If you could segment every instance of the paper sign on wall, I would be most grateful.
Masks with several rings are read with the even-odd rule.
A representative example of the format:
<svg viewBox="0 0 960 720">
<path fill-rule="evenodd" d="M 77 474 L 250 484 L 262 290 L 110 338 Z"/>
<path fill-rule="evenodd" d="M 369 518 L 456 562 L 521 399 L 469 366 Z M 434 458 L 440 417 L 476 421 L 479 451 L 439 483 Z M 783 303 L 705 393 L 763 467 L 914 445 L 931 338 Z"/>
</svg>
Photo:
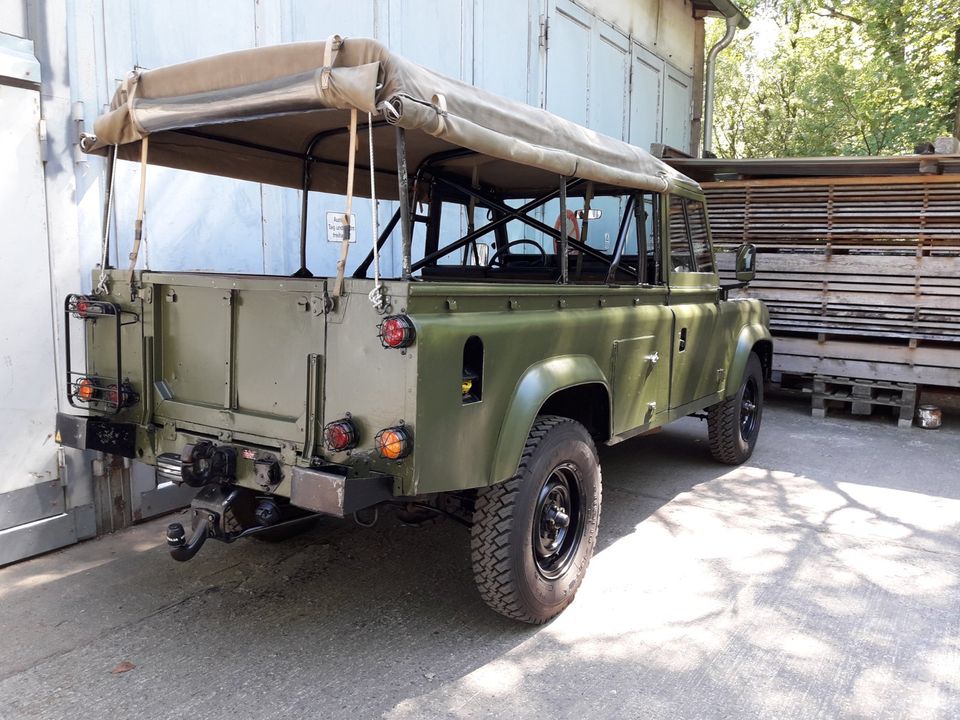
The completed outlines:
<svg viewBox="0 0 960 720">
<path fill-rule="evenodd" d="M 326 212 L 327 238 L 328 242 L 342 243 L 344 237 L 344 213 L 340 212 Z M 350 214 L 350 243 L 356 242 L 356 218 L 355 214 Z"/>
</svg>

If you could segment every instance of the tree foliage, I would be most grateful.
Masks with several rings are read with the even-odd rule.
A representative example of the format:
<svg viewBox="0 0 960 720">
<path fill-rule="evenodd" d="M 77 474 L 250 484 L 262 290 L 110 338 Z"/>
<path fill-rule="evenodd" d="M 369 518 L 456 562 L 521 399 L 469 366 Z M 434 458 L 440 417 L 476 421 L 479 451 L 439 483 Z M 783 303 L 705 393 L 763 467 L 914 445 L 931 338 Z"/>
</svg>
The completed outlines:
<svg viewBox="0 0 960 720">
<path fill-rule="evenodd" d="M 959 131 L 960 31 L 960 0 L 743 0 L 739 3 L 754 22 L 749 30 L 739 32 L 733 44 L 719 55 L 716 74 L 716 99 L 714 120 L 715 152 L 723 157 L 858 155 L 898 154 L 912 151 L 915 144 Z M 712 21 L 708 27 L 707 47 L 723 36 L 723 21 Z"/>
</svg>

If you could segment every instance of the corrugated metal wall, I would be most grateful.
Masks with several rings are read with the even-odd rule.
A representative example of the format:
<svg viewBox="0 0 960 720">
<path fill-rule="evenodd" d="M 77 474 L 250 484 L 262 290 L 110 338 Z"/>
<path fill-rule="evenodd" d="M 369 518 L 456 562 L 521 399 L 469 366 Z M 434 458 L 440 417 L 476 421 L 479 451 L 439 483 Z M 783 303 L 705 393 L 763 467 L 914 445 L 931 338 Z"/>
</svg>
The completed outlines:
<svg viewBox="0 0 960 720">
<path fill-rule="evenodd" d="M 98 259 L 104 178 L 101 160 L 79 154 L 75 143 L 81 130 L 89 131 L 120 79 L 135 66 L 150 68 L 222 52 L 277 43 L 326 38 L 332 31 L 345 36 L 373 36 L 415 61 L 506 96 L 540 106 L 595 129 L 645 147 L 656 141 L 682 148 L 689 147 L 695 24 L 688 0 L 466 0 L 336 0 L 184 0 L 112 2 L 105 0 L 9 0 L 0 11 L 0 32 L 32 39 L 43 79 L 17 117 L 33 160 L 3 157 L 3 188 L 30 194 L 29 202 L 4 191 L 6 243 L 15 237 L 23 257 L 9 258 L 26 272 L 4 290 L 5 315 L 0 316 L 0 461 L 0 515 L 10 526 L 36 518 L 23 514 L 5 492 L 23 490 L 31 501 L 38 499 L 40 484 L 55 479 L 58 455 L 50 434 L 58 397 L 62 397 L 63 333 L 60 299 L 71 291 L 91 289 L 91 270 Z M 153 269 L 290 274 L 297 266 L 299 205 L 298 192 L 150 167 L 147 200 L 146 243 L 140 261 Z M 68 454 L 57 503 L 45 505 L 49 516 L 74 507 L 111 506 L 111 497 L 95 492 L 92 458 Z M 113 262 L 130 253 L 139 166 L 123 163 L 118 167 Z M 325 211 L 342 210 L 339 198 L 318 195 L 310 199 L 309 265 L 315 273 L 331 273 L 339 249 L 324 238 Z M 148 505 L 159 510 L 153 474 L 134 464 L 114 498 L 123 518 L 143 516 Z M 359 241 L 370 236 L 369 206 L 355 202 Z M 398 271 L 399 259 L 387 249 L 382 262 Z M 30 368 L 29 385 L 19 386 L 24 368 Z M 393 210 L 386 203 L 380 210 L 385 220 Z M 28 175 L 36 181 L 38 192 L 29 191 Z M 30 333 L 19 327 L 29 317 Z M 35 113 L 38 99 L 44 119 Z"/>
</svg>

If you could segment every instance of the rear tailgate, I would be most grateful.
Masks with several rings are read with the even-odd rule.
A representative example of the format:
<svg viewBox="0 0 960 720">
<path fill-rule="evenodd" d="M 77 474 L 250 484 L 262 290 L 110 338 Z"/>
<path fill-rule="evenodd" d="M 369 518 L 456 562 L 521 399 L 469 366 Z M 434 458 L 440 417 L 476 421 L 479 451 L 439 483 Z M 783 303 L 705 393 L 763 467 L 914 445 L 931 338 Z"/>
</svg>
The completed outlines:
<svg viewBox="0 0 960 720">
<path fill-rule="evenodd" d="M 212 432 L 224 440 L 234 438 L 270 446 L 293 445 L 301 450 L 307 431 L 307 414 L 311 413 L 314 424 L 321 419 L 322 363 L 325 341 L 324 280 L 183 273 L 144 273 L 143 282 L 152 288 L 152 328 L 145 327 L 145 337 L 153 336 L 154 420 L 160 424 L 172 423 L 182 429 Z M 308 409 L 308 392 L 314 392 L 313 406 Z"/>
</svg>

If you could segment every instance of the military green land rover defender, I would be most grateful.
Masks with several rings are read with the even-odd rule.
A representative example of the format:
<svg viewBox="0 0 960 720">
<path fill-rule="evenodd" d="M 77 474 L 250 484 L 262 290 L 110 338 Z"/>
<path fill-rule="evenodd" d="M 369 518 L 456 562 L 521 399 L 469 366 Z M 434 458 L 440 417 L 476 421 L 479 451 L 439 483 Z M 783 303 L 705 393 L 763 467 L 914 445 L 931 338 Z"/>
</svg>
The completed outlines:
<svg viewBox="0 0 960 720">
<path fill-rule="evenodd" d="M 453 516 L 471 525 L 473 570 L 480 593 L 492 609 L 523 622 L 544 623 L 571 603 L 595 548 L 600 514 L 601 480 L 596 443 L 617 443 L 693 413 L 707 414 L 711 452 L 721 463 L 738 464 L 749 458 L 757 440 L 772 349 L 766 310 L 757 300 L 729 300 L 718 279 L 704 199 L 698 185 L 638 148 L 419 67 L 372 40 L 331 38 L 326 41 L 256 49 L 129 75 L 82 147 L 107 157 L 108 177 L 118 158 L 142 163 L 139 209 L 129 268 L 108 268 L 109 232 L 89 292 L 67 296 L 64 311 L 86 364 L 66 368 L 69 403 L 80 412 L 58 415 L 58 438 L 66 445 L 114 454 L 156 466 L 158 478 L 197 487 L 189 528 L 170 524 L 167 539 L 174 559 L 189 560 L 209 537 L 229 542 L 248 535 L 280 533 L 319 515 L 368 517 L 385 502 Z M 302 194 L 300 269 L 289 277 L 138 270 L 147 166 L 154 164 L 299 189 Z M 314 277 L 307 267 L 310 192 L 343 195 L 341 261 L 330 277 Z M 349 215 L 354 196 L 395 212 L 368 237 L 354 237 Z M 745 245 L 736 256 L 739 284 L 752 278 L 754 249 Z M 386 268 L 380 252 L 389 242 L 402 262 Z"/>
</svg>

